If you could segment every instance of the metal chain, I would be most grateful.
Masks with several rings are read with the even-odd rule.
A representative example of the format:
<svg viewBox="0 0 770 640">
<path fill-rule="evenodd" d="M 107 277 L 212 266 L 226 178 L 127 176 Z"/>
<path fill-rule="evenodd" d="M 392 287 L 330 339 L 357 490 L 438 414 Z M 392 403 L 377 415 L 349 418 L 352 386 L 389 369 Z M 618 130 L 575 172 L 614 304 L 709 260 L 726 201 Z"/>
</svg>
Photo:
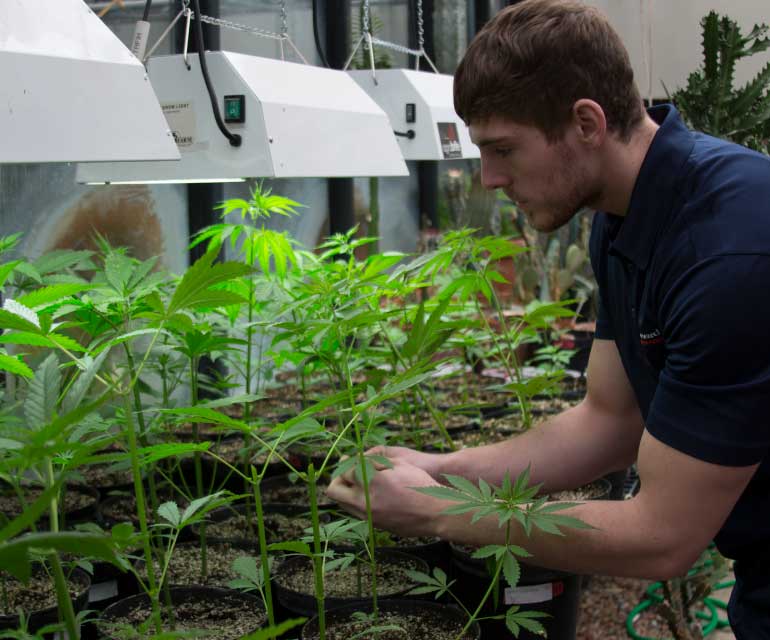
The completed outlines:
<svg viewBox="0 0 770 640">
<path fill-rule="evenodd" d="M 418 37 L 418 48 L 421 52 L 424 51 L 424 28 L 423 11 L 423 7 L 422 0 L 417 0 L 417 15 Z"/>
<path fill-rule="evenodd" d="M 205 15 L 201 15 L 200 18 L 201 22 L 244 32 L 251 33 L 258 36 L 281 40 L 287 39 L 284 35 L 267 30 L 232 22 L 226 20 Z M 193 15 L 196 19 L 199 17 Z"/>
<path fill-rule="evenodd" d="M 370 32 L 370 7 L 369 0 L 363 0 L 363 32 Z"/>
<path fill-rule="evenodd" d="M 382 40 L 378 38 L 372 37 L 371 42 L 381 47 L 391 49 L 398 52 L 414 56 L 420 56 L 423 54 L 422 50 L 412 49 L 408 47 L 387 41 Z"/>
<path fill-rule="evenodd" d="M 281 0 L 281 34 L 284 38 L 288 33 L 288 19 L 287 15 L 286 2 L 285 0 Z"/>
</svg>

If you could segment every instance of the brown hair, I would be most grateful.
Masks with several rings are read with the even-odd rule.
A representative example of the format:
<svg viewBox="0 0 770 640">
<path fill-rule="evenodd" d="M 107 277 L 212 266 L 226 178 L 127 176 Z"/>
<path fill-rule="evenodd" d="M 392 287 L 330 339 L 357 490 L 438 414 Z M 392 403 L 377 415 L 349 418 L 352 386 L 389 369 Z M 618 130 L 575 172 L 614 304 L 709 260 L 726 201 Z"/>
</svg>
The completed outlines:
<svg viewBox="0 0 770 640">
<path fill-rule="evenodd" d="M 574 0 L 525 0 L 498 13 L 473 39 L 455 74 L 454 87 L 455 110 L 466 123 L 485 120 L 493 116 L 500 116 L 518 123 L 537 126 L 551 142 L 561 139 L 575 102 L 582 98 L 592 99 L 603 108 L 609 129 L 627 141 L 632 130 L 643 118 L 644 111 L 627 52 L 618 35 L 599 11 Z"/>
</svg>

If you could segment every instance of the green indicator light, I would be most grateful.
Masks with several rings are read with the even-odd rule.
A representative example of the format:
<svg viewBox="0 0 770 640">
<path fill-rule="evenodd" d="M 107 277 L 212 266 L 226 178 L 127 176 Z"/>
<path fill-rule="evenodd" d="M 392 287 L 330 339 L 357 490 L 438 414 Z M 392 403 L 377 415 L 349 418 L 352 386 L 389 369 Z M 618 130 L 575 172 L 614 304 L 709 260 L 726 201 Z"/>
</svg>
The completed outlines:
<svg viewBox="0 0 770 640">
<path fill-rule="evenodd" d="M 241 95 L 224 96 L 224 108 L 225 122 L 230 123 L 241 123 L 245 122 L 245 96 Z"/>
</svg>

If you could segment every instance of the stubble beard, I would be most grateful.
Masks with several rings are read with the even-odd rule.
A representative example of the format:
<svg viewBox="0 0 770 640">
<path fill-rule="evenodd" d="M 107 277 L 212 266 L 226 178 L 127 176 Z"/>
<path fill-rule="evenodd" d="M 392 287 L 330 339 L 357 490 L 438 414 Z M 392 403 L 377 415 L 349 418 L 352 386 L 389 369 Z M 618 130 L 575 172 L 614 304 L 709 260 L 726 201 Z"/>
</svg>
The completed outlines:
<svg viewBox="0 0 770 640">
<path fill-rule="evenodd" d="M 525 212 L 530 223 L 535 229 L 541 232 L 550 233 L 566 225 L 576 214 L 596 201 L 599 190 L 592 188 L 586 170 L 576 162 L 575 154 L 565 145 L 561 151 L 561 159 L 560 166 L 552 172 L 546 184 L 554 186 L 555 196 L 546 200 L 543 206 L 541 215 L 537 215 L 533 212 Z M 560 190 L 555 189 L 559 184 L 563 185 Z M 559 191 L 564 194 L 560 196 Z"/>
</svg>

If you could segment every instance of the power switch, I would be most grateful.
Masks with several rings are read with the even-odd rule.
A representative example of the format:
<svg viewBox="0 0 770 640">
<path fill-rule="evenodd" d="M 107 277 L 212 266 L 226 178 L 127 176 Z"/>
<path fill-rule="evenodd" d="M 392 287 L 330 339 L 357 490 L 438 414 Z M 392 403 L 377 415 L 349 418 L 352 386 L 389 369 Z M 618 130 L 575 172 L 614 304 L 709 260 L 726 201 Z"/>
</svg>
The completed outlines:
<svg viewBox="0 0 770 640">
<path fill-rule="evenodd" d="M 406 123 L 416 123 L 416 103 L 406 103 Z"/>
<path fill-rule="evenodd" d="M 224 97 L 224 119 L 226 123 L 245 123 L 245 95 L 228 95 Z"/>
</svg>

